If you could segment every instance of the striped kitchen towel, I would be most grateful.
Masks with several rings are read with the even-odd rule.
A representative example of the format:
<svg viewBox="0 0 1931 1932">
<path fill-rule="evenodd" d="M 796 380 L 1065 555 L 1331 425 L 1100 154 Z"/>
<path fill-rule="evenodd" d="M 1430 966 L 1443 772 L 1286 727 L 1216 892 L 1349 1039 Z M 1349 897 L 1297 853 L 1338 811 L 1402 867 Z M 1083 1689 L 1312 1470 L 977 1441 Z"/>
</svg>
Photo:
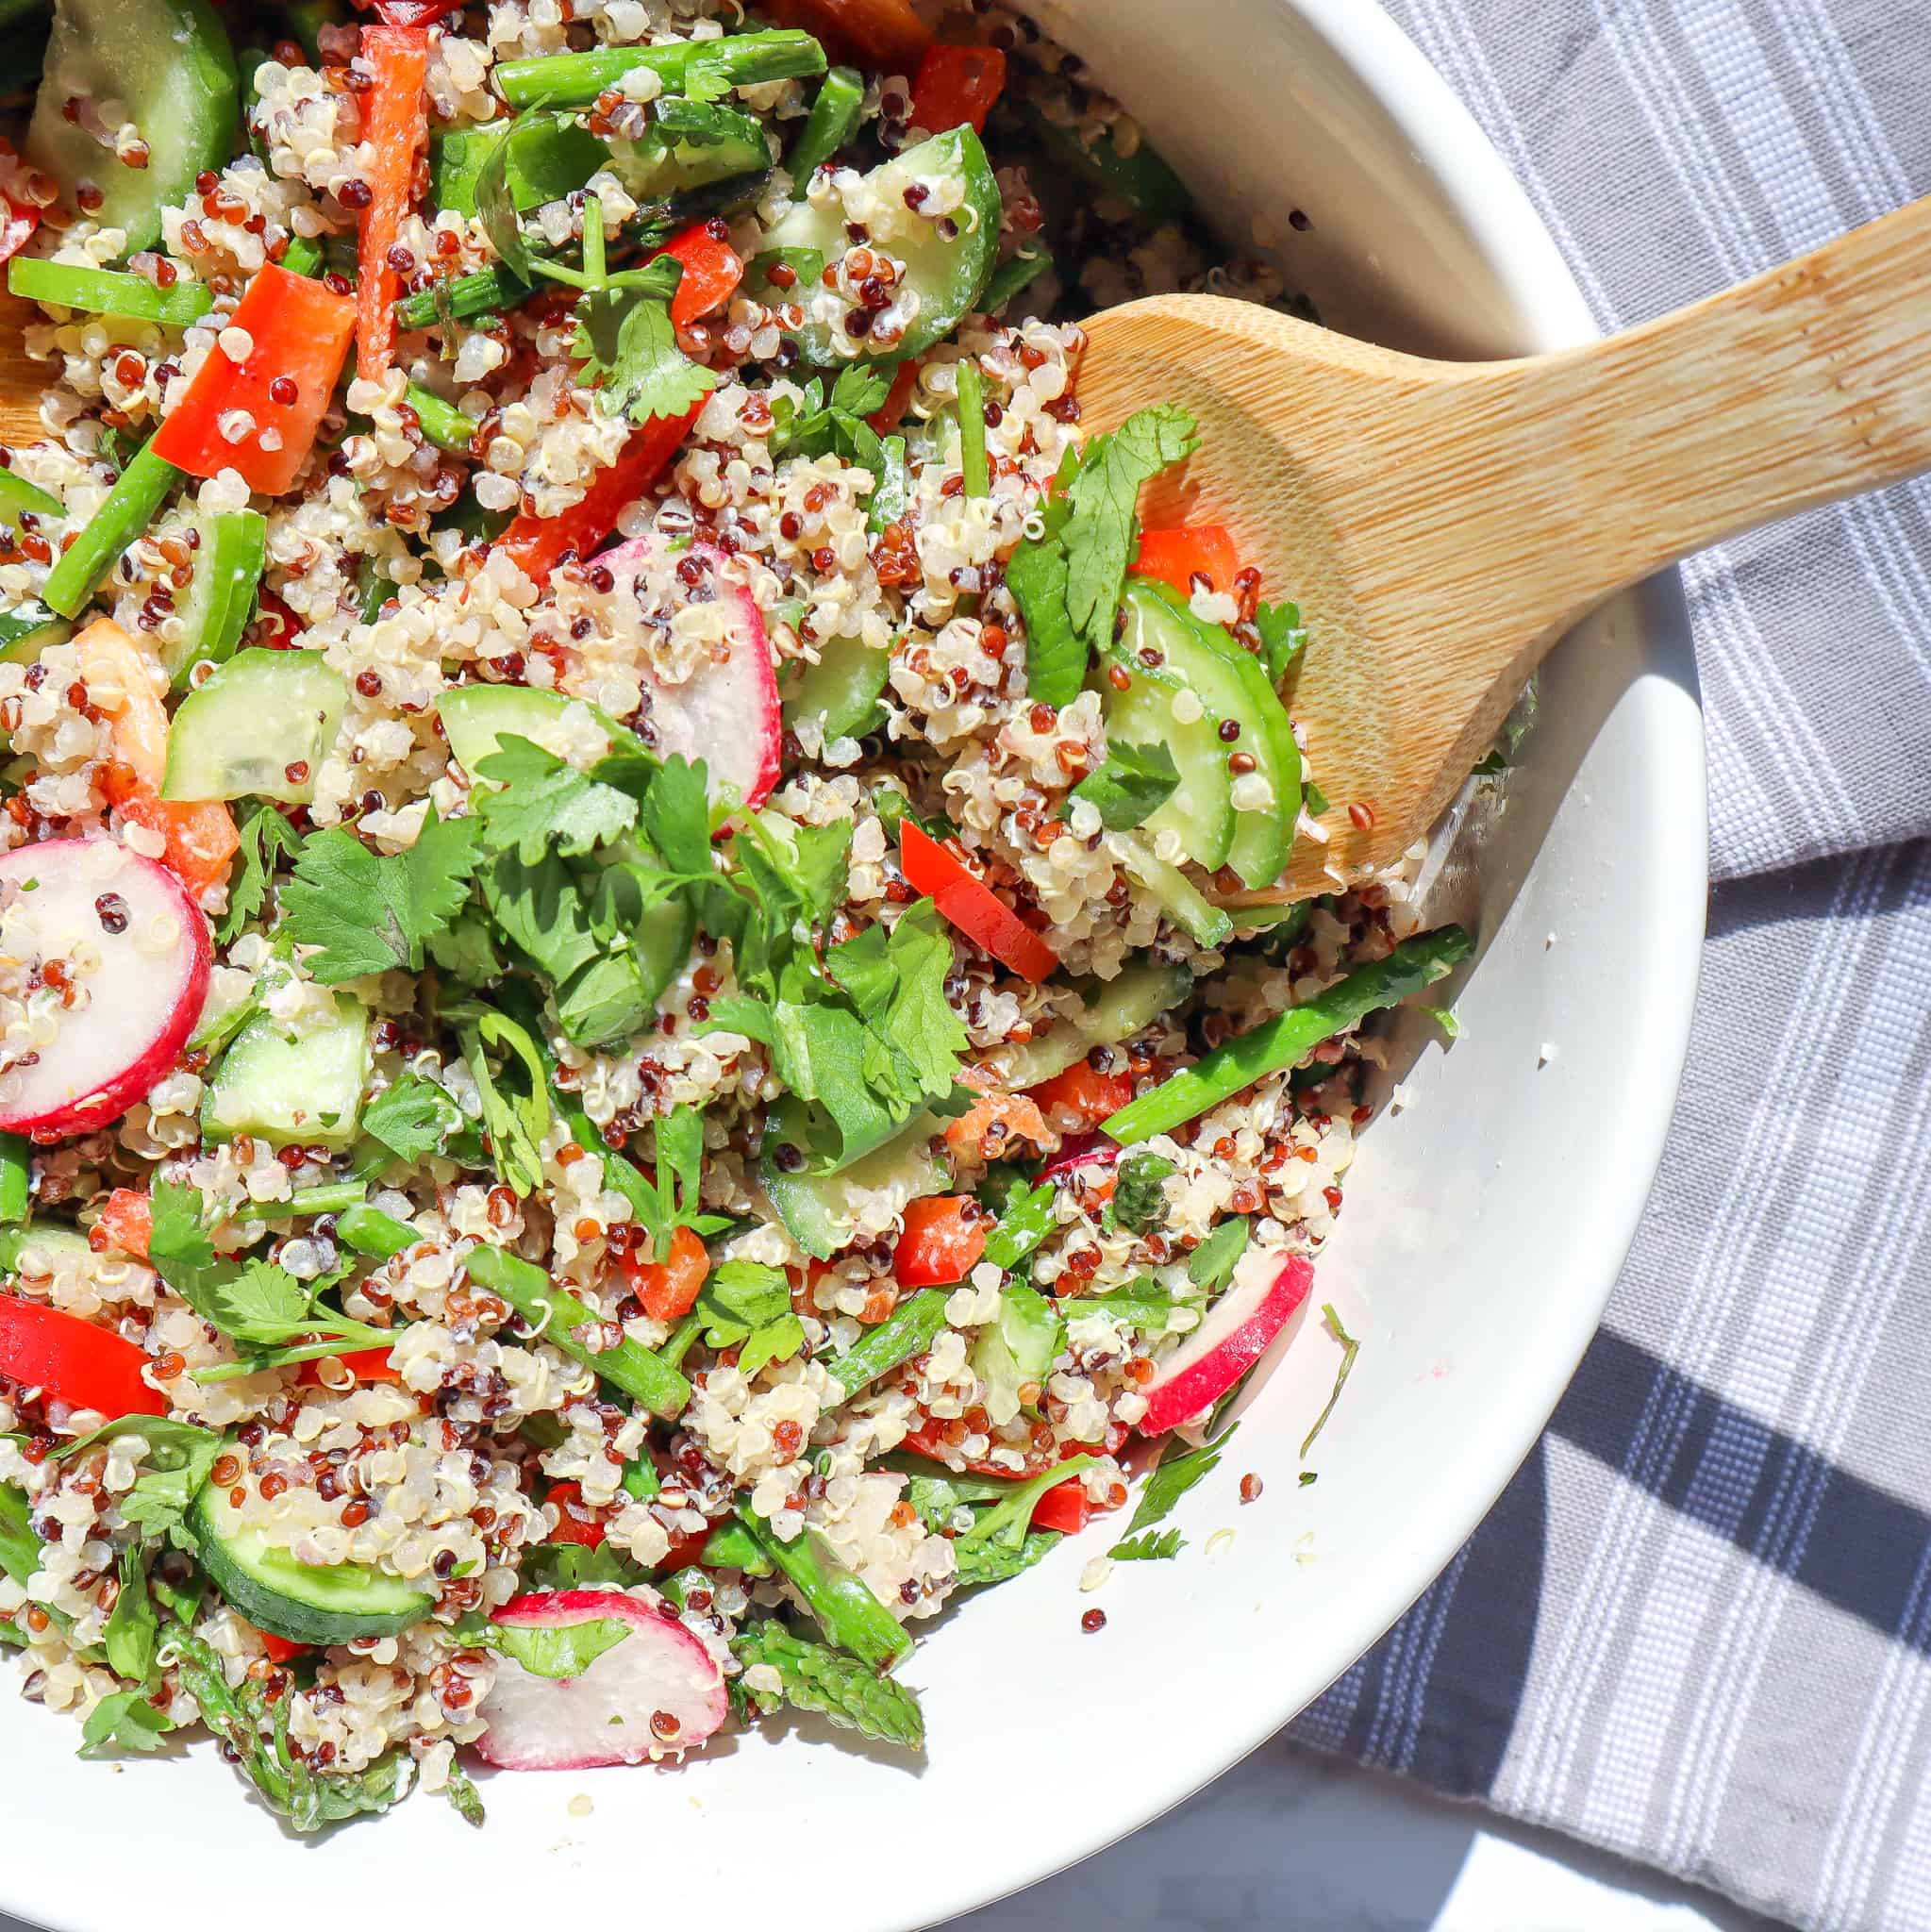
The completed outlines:
<svg viewBox="0 0 1931 1932">
<path fill-rule="evenodd" d="M 1926 1932 L 1931 1903 L 1931 482 L 1798 520 L 1698 558 L 1687 569 L 1709 734 L 1714 889 L 1704 979 L 1682 1099 L 1646 1220 L 1597 1340 L 1540 1446 L 1488 1521 L 1396 1630 L 1297 1722 L 1296 1734 L 1702 1882 L 1799 1926 Z M 1931 189 L 1931 5 L 1924 0 L 1388 0 L 1390 8 L 1474 111 L 1561 243 L 1605 330 L 1625 326 L 1760 271 Z"/>
</svg>

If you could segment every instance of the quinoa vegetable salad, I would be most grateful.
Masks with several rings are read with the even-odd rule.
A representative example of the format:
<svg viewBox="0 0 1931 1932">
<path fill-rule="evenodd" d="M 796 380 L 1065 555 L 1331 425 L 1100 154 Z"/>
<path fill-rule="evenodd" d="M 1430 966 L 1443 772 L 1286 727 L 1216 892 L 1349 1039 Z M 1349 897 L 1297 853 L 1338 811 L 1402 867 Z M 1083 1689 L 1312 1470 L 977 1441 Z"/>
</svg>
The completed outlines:
<svg viewBox="0 0 1931 1932">
<path fill-rule="evenodd" d="M 483 1822 L 476 1771 L 682 1763 L 716 1733 L 803 1710 L 912 1757 L 927 1747 L 916 1690 L 950 1668 L 933 1619 L 1043 1560 L 1088 1632 L 1109 1565 L 1190 1560 L 1174 1507 L 1228 1451 L 1227 1404 L 1290 1318 L 1356 1347 L 1313 1281 L 1385 1049 L 1371 1016 L 1447 974 L 1471 942 L 1419 917 L 1417 848 L 1392 872 L 1292 906 L 1265 897 L 1324 807 L 1289 714 L 1306 632 L 1218 525 L 1141 528 L 1140 488 L 1194 448 L 1194 423 L 1160 396 L 1104 436 L 1080 425 L 1080 314 L 1179 287 L 1287 302 L 1275 270 L 1226 256 L 1131 119 L 1026 19 L 992 0 L 375 0 L 374 5 L 60 0 L 3 8 L 0 63 L 20 116 L 0 155 L 0 255 L 45 380 L 41 438 L 0 452 L 0 1640 L 22 1694 L 71 1716 L 88 1757 L 172 1750 L 200 1730 L 295 1830 L 382 1811 L 418 1786 Z"/>
</svg>

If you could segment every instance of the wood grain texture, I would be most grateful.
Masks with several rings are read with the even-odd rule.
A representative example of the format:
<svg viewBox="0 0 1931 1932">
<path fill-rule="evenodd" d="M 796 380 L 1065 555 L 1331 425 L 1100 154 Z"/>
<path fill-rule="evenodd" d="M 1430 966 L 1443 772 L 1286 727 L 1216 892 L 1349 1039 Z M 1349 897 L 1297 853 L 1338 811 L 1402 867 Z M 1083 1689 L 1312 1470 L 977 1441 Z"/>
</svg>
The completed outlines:
<svg viewBox="0 0 1931 1932">
<path fill-rule="evenodd" d="M 1285 878 L 1262 898 L 1302 898 L 1396 858 L 1452 798 L 1537 663 L 1579 616 L 1620 588 L 1720 539 L 1931 468 L 1931 201 L 1921 202 L 1733 291 L 1612 339 L 1555 355 L 1494 363 L 1445 363 L 1390 353 L 1226 297 L 1169 296 L 1130 304 L 1092 318 L 1078 388 L 1085 425 L 1105 430 L 1153 399 L 1181 402 L 1202 425 L 1199 454 L 1146 493 L 1147 522 L 1212 519 L 1228 523 L 1269 596 L 1300 602 L 1311 641 L 1292 700 L 1314 774 L 1330 798 L 1328 846 L 1298 840 Z M 1351 822 L 1351 804 L 1373 812 L 1367 828 Z"/>
<path fill-rule="evenodd" d="M 36 306 L 0 290 L 0 443 L 9 447 L 44 439 L 46 432 L 41 424 L 40 404 L 48 380 L 49 366 L 27 359 L 24 345 L 24 331 L 29 322 L 43 322 L 45 318 Z"/>
</svg>

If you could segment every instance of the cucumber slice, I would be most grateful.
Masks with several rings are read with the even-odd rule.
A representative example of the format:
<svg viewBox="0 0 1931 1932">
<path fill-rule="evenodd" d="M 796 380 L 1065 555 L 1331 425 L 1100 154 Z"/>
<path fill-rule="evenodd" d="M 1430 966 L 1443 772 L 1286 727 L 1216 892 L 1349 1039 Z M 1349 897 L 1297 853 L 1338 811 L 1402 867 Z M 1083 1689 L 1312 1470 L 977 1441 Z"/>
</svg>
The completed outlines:
<svg viewBox="0 0 1931 1932">
<path fill-rule="evenodd" d="M 371 1064 L 369 1012 L 349 994 L 336 995 L 334 1023 L 291 1039 L 267 1012 L 257 1016 L 243 1027 L 216 1068 L 203 1101 L 201 1124 L 205 1139 L 225 1141 L 244 1134 L 264 1138 L 276 1147 L 296 1144 L 343 1152 L 354 1141 Z"/>
<path fill-rule="evenodd" d="M 73 633 L 73 625 L 36 604 L 28 604 L 0 617 L 0 660 L 31 665 L 50 645 L 66 641 Z"/>
<path fill-rule="evenodd" d="M 634 201 L 648 202 L 720 181 L 762 172 L 772 165 L 771 150 L 759 122 L 735 109 L 713 107 L 719 138 L 702 142 L 667 140 L 654 134 L 635 142 L 618 141 L 610 148 L 610 169 Z"/>
<path fill-rule="evenodd" d="M 198 1493 L 188 1519 L 202 1565 L 228 1605 L 259 1628 L 287 1641 L 324 1645 L 399 1634 L 426 1616 L 434 1608 L 435 1597 L 373 1567 L 352 1562 L 325 1566 L 305 1565 L 260 1529 L 241 1524 L 225 1491 L 208 1483 Z"/>
<path fill-rule="evenodd" d="M 1143 1032 L 1157 1017 L 1181 1004 L 1190 992 L 1194 977 L 1187 969 L 1144 956 L 1126 966 L 1113 980 L 1097 985 L 1084 1009 L 1033 1041 L 1002 1050 L 993 1061 L 1002 1082 L 1008 1091 L 1023 1091 L 1057 1075 L 1088 1055 L 1095 1045 L 1115 1045 Z"/>
<path fill-rule="evenodd" d="M 1223 711 L 1211 704 L 1198 678 L 1174 665 L 1167 652 L 1163 607 L 1154 612 L 1157 640 L 1146 637 L 1146 612 L 1129 613 L 1126 628 L 1112 656 L 1131 679 L 1124 692 L 1107 680 L 1102 688 L 1108 741 L 1141 745 L 1166 744 L 1181 774 L 1177 790 L 1143 824 L 1149 840 L 1169 827 L 1178 834 L 1185 856 L 1211 871 L 1225 863 L 1236 831 L 1227 746 L 1218 737 Z M 1233 690 L 1233 676 L 1202 648 L 1190 654 L 1208 659 L 1223 697 Z M 1200 701 L 1199 715 L 1185 721 L 1175 716 L 1174 706 L 1184 690 Z M 1138 656 L 1142 645 L 1160 650 L 1159 667 L 1150 669 Z"/>
<path fill-rule="evenodd" d="M 197 540 L 191 581 L 178 610 L 184 624 L 180 642 L 163 650 L 164 662 L 177 690 L 185 686 L 193 663 L 204 660 L 219 665 L 230 658 L 251 615 L 266 560 L 266 518 L 259 512 L 246 509 L 216 514 L 195 513 L 191 525 Z"/>
<path fill-rule="evenodd" d="M 798 721 L 813 717 L 822 723 L 824 743 L 841 737 L 858 738 L 874 728 L 879 714 L 878 700 L 886 685 L 891 660 L 890 649 L 868 646 L 858 638 L 836 638 L 826 644 L 816 666 L 791 661 L 792 674 L 782 695 L 782 717 L 787 726 L 794 729 Z"/>
<path fill-rule="evenodd" d="M 1131 831 L 1119 835 L 1124 848 L 1123 863 L 1131 876 L 1156 898 L 1175 924 L 1200 945 L 1218 948 L 1232 935 L 1234 920 L 1226 910 L 1209 902 L 1180 869 L 1160 858 L 1148 841 Z"/>
<path fill-rule="evenodd" d="M 559 692 L 512 685 L 471 685 L 443 693 L 437 703 L 451 755 L 474 782 L 489 783 L 477 777 L 476 765 L 497 749 L 504 736 L 522 736 L 560 757 L 567 757 L 578 735 L 564 726 L 564 715 L 574 705 L 582 705 L 607 732 L 606 741 L 595 754 L 600 757 L 613 747 L 649 756 L 641 741 L 597 708 Z"/>
<path fill-rule="evenodd" d="M 6 454 L 7 467 L 0 467 L 0 524 L 13 525 L 23 511 L 38 517 L 50 517 L 58 521 L 66 514 L 58 500 L 30 483 L 11 468 L 13 453 L 9 449 Z"/>
<path fill-rule="evenodd" d="M 1019 1391 L 1025 1384 L 1040 1385 L 1064 1341 L 1064 1323 L 1054 1304 L 1026 1283 L 1008 1281 L 1002 1286 L 1000 1313 L 996 1321 L 980 1328 L 971 1354 L 971 1366 L 987 1387 L 983 1403 L 995 1424 L 1010 1421 L 1023 1407 Z"/>
<path fill-rule="evenodd" d="M 253 795 L 291 803 L 306 802 L 313 797 L 316 770 L 335 738 L 347 699 L 343 677 L 315 651 L 251 649 L 232 658 L 183 700 L 170 727 L 168 759 L 161 795 L 164 800 L 223 800 Z"/>
<path fill-rule="evenodd" d="M 1025 109 L 1026 122 L 1048 154 L 1064 170 L 1079 176 L 1101 194 L 1117 198 L 1157 222 L 1178 220 L 1190 214 L 1192 205 L 1188 189 L 1167 162 L 1143 141 L 1130 156 L 1123 156 L 1109 136 L 1101 133 L 1089 145 L 1074 127 L 1060 125 L 1037 108 Z"/>
<path fill-rule="evenodd" d="M 1166 608 L 1173 626 L 1184 631 L 1228 665 L 1240 689 L 1240 708 L 1231 713 L 1241 724 L 1240 736 L 1229 748 L 1247 752 L 1255 760 L 1255 774 L 1267 782 L 1273 802 L 1265 808 L 1237 809 L 1235 836 L 1226 860 L 1251 891 L 1272 886 L 1286 867 L 1302 793 L 1303 765 L 1288 713 L 1259 659 L 1240 646 L 1223 626 L 1196 618 L 1178 591 L 1155 579 L 1140 579 L 1128 587 L 1128 602 L 1153 599 Z"/>
<path fill-rule="evenodd" d="M 921 353 L 951 333 L 973 308 L 993 267 L 1004 208 L 997 182 L 979 138 L 969 126 L 960 126 L 911 148 L 866 175 L 871 208 L 884 210 L 871 221 L 870 244 L 907 264 L 904 285 L 919 298 L 917 311 L 902 339 L 879 349 L 860 348 L 858 359 L 884 353 L 902 359 Z M 828 263 L 843 256 L 847 246 L 842 207 L 836 199 L 825 208 L 801 201 L 765 237 L 765 249 L 809 249 Z M 830 367 L 851 359 L 852 340 L 843 333 L 841 315 L 815 313 L 821 295 L 828 311 L 841 306 L 825 291 L 812 297 L 795 339 L 807 362 Z M 905 190 L 957 180 L 964 198 L 944 219 L 956 230 L 948 240 L 938 219 L 906 207 Z"/>
<path fill-rule="evenodd" d="M 58 0 L 25 151 L 28 158 L 51 175 L 70 198 L 82 183 L 98 188 L 103 198 L 94 217 L 102 227 L 125 229 L 126 251 L 148 248 L 160 238 L 162 208 L 188 200 L 199 172 L 223 169 L 236 147 L 240 86 L 228 36 L 208 0 Z M 65 110 L 75 101 L 120 103 L 148 147 L 144 167 L 126 166 Z"/>
<path fill-rule="evenodd" d="M 20 1270 L 24 1255 L 33 1254 L 36 1272 L 56 1268 L 64 1260 L 82 1270 L 89 1267 L 95 1256 L 87 1236 L 75 1228 L 55 1223 L 35 1222 L 24 1226 L 11 1226 L 0 1231 L 0 1274 L 13 1274 Z"/>
<path fill-rule="evenodd" d="M 761 1176 L 765 1192 L 791 1238 L 813 1258 L 828 1259 L 850 1241 L 854 1224 L 846 1204 L 856 1192 L 885 1193 L 898 1212 L 913 1199 L 944 1191 L 949 1183 L 942 1165 L 931 1154 L 928 1142 L 941 1124 L 930 1115 L 917 1116 L 901 1135 L 833 1175 L 785 1172 L 778 1164 L 775 1152 L 780 1145 L 798 1145 L 804 1109 L 790 1096 L 773 1109 L 766 1125 Z"/>
</svg>

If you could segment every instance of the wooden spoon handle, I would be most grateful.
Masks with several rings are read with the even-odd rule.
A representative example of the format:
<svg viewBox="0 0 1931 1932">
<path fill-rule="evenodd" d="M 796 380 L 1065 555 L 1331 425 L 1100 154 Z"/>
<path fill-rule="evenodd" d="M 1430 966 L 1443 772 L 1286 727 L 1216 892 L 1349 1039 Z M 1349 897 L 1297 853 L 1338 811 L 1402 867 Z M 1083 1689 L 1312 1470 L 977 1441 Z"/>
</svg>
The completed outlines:
<svg viewBox="0 0 1931 1932">
<path fill-rule="evenodd" d="M 1540 479 L 1523 493 L 1469 507 L 1505 549 L 1511 520 L 1524 547 L 1518 592 L 1540 603 L 1515 615 L 1547 620 L 1549 636 L 1610 591 L 1724 537 L 1931 469 L 1931 199 L 1922 200 L 1729 291 L 1599 343 L 1515 364 L 1469 371 L 1464 404 L 1480 395 L 1505 472 Z"/>
</svg>

